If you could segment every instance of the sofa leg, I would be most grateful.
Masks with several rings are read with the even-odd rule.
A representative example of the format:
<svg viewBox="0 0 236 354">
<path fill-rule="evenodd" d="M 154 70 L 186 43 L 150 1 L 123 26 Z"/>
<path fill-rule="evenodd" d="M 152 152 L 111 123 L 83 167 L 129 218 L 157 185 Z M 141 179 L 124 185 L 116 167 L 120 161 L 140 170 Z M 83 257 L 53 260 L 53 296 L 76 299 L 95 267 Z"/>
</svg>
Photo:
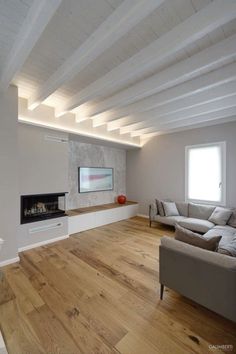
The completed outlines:
<svg viewBox="0 0 236 354">
<path fill-rule="evenodd" d="M 161 284 L 160 291 L 160 299 L 163 300 L 164 286 L 165 285 Z"/>
</svg>

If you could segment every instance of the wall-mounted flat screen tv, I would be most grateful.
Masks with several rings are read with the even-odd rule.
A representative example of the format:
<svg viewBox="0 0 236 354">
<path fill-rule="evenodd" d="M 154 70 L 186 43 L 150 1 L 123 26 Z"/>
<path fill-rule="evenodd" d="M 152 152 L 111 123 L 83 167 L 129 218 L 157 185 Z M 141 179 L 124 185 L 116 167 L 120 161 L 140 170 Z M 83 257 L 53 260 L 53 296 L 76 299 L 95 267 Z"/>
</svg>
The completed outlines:
<svg viewBox="0 0 236 354">
<path fill-rule="evenodd" d="M 78 180 L 79 192 L 80 193 L 94 192 L 101 191 L 106 191 L 113 190 L 113 168 L 105 168 L 85 167 L 79 167 L 78 172 L 79 182 Z"/>
</svg>

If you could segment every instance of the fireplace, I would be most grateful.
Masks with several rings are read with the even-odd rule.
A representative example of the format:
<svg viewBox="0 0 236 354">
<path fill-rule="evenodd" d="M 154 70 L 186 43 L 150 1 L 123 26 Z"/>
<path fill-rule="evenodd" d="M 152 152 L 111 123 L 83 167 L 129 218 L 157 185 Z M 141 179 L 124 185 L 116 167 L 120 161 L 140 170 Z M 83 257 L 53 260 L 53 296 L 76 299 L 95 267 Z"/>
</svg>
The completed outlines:
<svg viewBox="0 0 236 354">
<path fill-rule="evenodd" d="M 21 196 L 21 224 L 29 223 L 58 217 L 65 216 L 65 193 L 55 193 L 51 194 L 26 195 Z"/>
</svg>

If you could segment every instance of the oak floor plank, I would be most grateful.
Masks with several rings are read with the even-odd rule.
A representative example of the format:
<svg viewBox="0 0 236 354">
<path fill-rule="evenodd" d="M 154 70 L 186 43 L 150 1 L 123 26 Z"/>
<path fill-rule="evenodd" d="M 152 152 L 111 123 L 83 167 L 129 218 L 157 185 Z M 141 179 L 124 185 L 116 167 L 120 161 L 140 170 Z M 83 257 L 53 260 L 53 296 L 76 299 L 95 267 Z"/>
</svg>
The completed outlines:
<svg viewBox="0 0 236 354">
<path fill-rule="evenodd" d="M 0 297 L 0 305 L 14 299 L 15 297 L 15 295 L 8 282 L 4 273 L 0 271 L 0 290 L 1 288 Z"/>
<path fill-rule="evenodd" d="M 51 267 L 50 258 L 43 264 L 37 264 L 38 269 L 31 268 L 31 277 L 33 277 L 33 284 L 45 302 L 49 307 L 65 325 L 71 332 L 75 340 L 79 339 L 79 344 L 85 351 L 83 343 L 87 343 L 87 349 L 97 353 L 108 353 L 113 352 L 112 346 L 118 342 L 127 332 L 124 328 L 118 325 L 116 319 L 109 315 L 98 317 L 96 312 L 92 313 L 90 309 L 86 304 L 86 299 L 91 298 L 97 294 L 100 296 L 106 291 L 106 286 L 103 287 L 104 279 L 100 277 L 98 279 L 103 283 L 100 285 L 91 281 L 90 289 L 87 293 L 89 283 L 83 281 L 85 276 L 91 275 L 91 272 L 85 272 L 85 267 L 81 268 L 77 266 L 77 271 L 79 278 L 75 272 L 73 255 L 69 263 L 63 270 L 63 277 L 57 268 L 52 271 L 47 269 Z M 22 257 L 24 267 L 28 268 L 28 257 Z M 84 289 L 83 293 L 78 293 L 78 283 L 81 289 L 81 282 Z M 66 258 L 61 253 L 61 261 L 65 261 Z M 68 281 L 74 283 L 68 288 Z M 84 263 L 77 259 L 79 266 Z M 114 291 L 110 294 L 114 295 Z M 55 253 L 57 246 L 55 246 Z M 60 282 L 58 280 L 60 276 Z M 107 325 L 109 322 L 109 328 Z"/>
<path fill-rule="evenodd" d="M 5 275 L 8 282 L 16 297 L 16 300 L 19 306 L 22 310 L 26 314 L 32 311 L 36 308 L 38 308 L 44 305 L 43 301 L 37 292 L 33 287 L 30 281 L 29 280 L 22 271 L 19 266 L 15 266 L 8 270 L 6 270 Z"/>
<path fill-rule="evenodd" d="M 67 331 L 65 327 L 63 322 L 61 322 L 50 308 L 46 304 L 40 308 L 29 313 L 28 316 L 29 319 L 32 324 L 32 326 L 37 334 L 44 349 L 47 354 L 52 353 L 63 354 L 67 353 L 69 354 L 82 353 L 73 338 L 70 332 Z"/>
<path fill-rule="evenodd" d="M 0 284 L 0 325 L 9 354 L 35 354 L 39 353 L 60 354 L 158 354 L 213 353 L 209 346 L 228 344 L 233 345 L 232 353 L 236 352 L 236 325 L 216 314 L 166 288 L 163 301 L 159 301 L 158 266 L 160 238 L 164 235 L 174 235 L 171 228 L 158 225 L 149 228 L 147 220 L 139 217 L 134 218 L 73 235 L 68 239 L 52 244 L 24 252 L 20 256 L 21 260 L 19 264 L 6 267 L 2 270 L 3 274 Z M 223 349 L 216 352 L 222 353 Z"/>
<path fill-rule="evenodd" d="M 0 325 L 3 336 L 8 353 L 21 354 L 47 354 L 44 350 L 41 342 L 34 330 L 31 322 L 18 305 L 16 300 L 12 300 L 0 306 Z"/>
</svg>

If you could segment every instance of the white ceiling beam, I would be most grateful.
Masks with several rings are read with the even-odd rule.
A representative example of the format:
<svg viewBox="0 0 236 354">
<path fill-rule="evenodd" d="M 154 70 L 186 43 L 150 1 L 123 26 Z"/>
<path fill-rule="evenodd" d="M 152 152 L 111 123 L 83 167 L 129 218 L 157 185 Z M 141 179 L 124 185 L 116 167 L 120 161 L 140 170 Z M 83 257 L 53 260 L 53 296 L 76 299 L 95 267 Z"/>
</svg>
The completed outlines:
<svg viewBox="0 0 236 354">
<path fill-rule="evenodd" d="M 117 129 L 121 126 L 123 120 L 120 118 L 150 110 L 163 105 L 177 101 L 182 98 L 189 97 L 191 100 L 191 96 L 209 90 L 213 88 L 230 82 L 236 79 L 236 63 L 232 63 L 221 68 L 186 82 L 159 93 L 143 99 L 139 101 L 129 105 L 116 110 L 108 111 L 106 113 L 109 117 L 109 122 L 107 126 L 108 131 L 111 131 Z M 92 118 L 95 119 L 102 116 L 98 115 Z"/>
<path fill-rule="evenodd" d="M 65 83 L 69 81 L 77 75 L 101 54 L 129 31 L 163 2 L 165 0 L 149 0 L 148 2 L 145 0 L 126 0 L 100 25 L 97 29 L 56 71 L 36 92 L 29 100 L 29 108 L 33 109 Z"/>
<path fill-rule="evenodd" d="M 205 115 L 222 110 L 223 109 L 227 109 L 232 107 L 236 107 L 236 91 L 235 94 L 229 97 L 220 99 L 216 101 L 208 103 L 204 103 L 195 107 L 192 107 L 179 112 L 171 113 L 167 115 L 162 115 L 150 116 L 150 118 L 140 123 L 131 124 L 131 125 L 121 128 L 120 131 L 121 134 L 125 134 L 129 133 L 146 128 L 169 124 L 172 123 L 186 119 L 197 117 Z"/>
<path fill-rule="evenodd" d="M 236 92 L 236 70 L 233 74 L 232 78 L 235 78 L 230 82 L 221 84 L 212 88 L 203 90 L 199 90 L 193 94 L 183 98 L 180 98 L 171 102 L 166 103 L 154 109 L 132 115 L 114 122 L 108 123 L 107 130 L 109 131 L 114 130 L 114 123 L 116 128 L 119 124 L 119 127 L 126 126 L 131 124 L 132 126 L 136 123 L 140 123 L 140 126 L 146 122 L 153 117 L 161 116 L 164 117 L 176 112 L 182 112 L 189 108 L 196 107 L 200 105 L 216 101 L 223 98 L 234 96 Z M 112 124 L 112 129 L 108 126 Z M 235 70 L 236 68 L 236 62 L 235 64 Z"/>
<path fill-rule="evenodd" d="M 232 108 L 224 109 L 220 110 L 216 112 L 212 112 L 205 115 L 198 116 L 190 118 L 185 118 L 179 121 L 171 123 L 165 125 L 161 125 L 161 124 L 154 127 L 147 128 L 134 132 L 130 133 L 132 137 L 143 136 L 163 131 L 167 132 L 167 131 L 171 132 L 173 129 L 182 128 L 187 128 L 187 127 L 204 123 L 208 123 L 213 121 L 217 121 L 219 124 L 227 121 L 231 121 L 236 120 L 236 107 L 230 107 Z"/>
<path fill-rule="evenodd" d="M 230 0 L 229 1 L 215 0 L 198 12 L 181 23 L 133 56 L 112 70 L 101 78 L 97 80 L 79 92 L 66 102 L 64 106 L 59 110 L 58 114 L 69 111 L 90 100 L 108 95 L 120 89 L 125 85 L 135 79 L 140 79 L 145 73 L 157 68 L 159 64 L 163 63 L 169 57 L 180 50 L 184 48 L 188 45 L 203 37 L 208 33 L 236 17 L 236 1 Z"/>
<path fill-rule="evenodd" d="M 111 97 L 102 103 L 103 107 L 102 109 L 109 109 L 115 107 L 122 107 L 152 95 L 168 89 L 204 74 L 210 71 L 218 68 L 231 62 L 236 59 L 236 34 L 224 40 L 212 46 L 211 46 L 187 59 L 180 62 L 132 86 Z M 109 111 L 105 111 L 102 116 L 96 118 L 102 118 L 100 119 L 96 119 L 96 124 L 109 122 L 110 116 Z M 92 113 L 90 109 L 90 116 Z M 111 114 L 111 121 L 113 118 Z"/>
<path fill-rule="evenodd" d="M 34 0 L 34 1 L 29 10 L 25 20 L 19 32 L 13 45 L 7 58 L 5 66 L 2 71 L 0 79 L 0 90 L 6 90 L 14 77 L 19 71 L 22 67 L 36 43 L 52 17 L 58 8 L 62 0 Z"/>
</svg>

